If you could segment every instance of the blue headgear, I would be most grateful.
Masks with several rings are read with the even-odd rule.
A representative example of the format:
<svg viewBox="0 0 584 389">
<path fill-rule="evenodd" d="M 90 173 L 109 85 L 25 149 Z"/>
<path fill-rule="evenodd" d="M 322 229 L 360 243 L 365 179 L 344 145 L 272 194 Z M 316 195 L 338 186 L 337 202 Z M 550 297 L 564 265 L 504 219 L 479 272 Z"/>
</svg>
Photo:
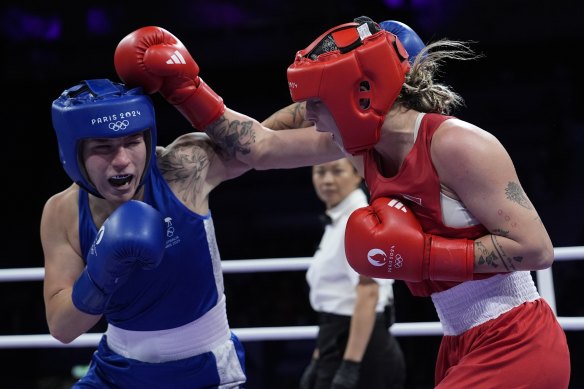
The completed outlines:
<svg viewBox="0 0 584 389">
<path fill-rule="evenodd" d="M 408 59 L 412 65 L 417 55 L 425 48 L 425 44 L 415 31 L 405 23 L 394 20 L 387 20 L 379 23 L 379 26 L 383 29 L 396 35 L 406 50 L 409 56 Z"/>
<path fill-rule="evenodd" d="M 90 138 L 113 138 L 127 136 L 145 131 L 145 140 L 149 151 L 145 168 L 146 173 L 155 159 L 156 139 L 156 128 L 154 107 L 150 98 L 142 92 L 141 88 L 129 89 L 122 84 L 113 82 L 107 79 L 83 80 L 80 84 L 65 90 L 52 104 L 52 121 L 57 137 L 61 162 L 66 172 L 73 181 L 89 192 L 97 196 L 102 197 L 88 177 L 80 155 L 80 145 L 82 140 Z"/>
</svg>

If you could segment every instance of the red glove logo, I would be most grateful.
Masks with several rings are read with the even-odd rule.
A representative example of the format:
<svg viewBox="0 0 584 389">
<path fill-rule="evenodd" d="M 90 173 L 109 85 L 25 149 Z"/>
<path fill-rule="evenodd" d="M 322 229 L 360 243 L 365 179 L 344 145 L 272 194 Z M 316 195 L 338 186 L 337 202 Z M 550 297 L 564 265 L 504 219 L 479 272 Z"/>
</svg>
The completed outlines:
<svg viewBox="0 0 584 389">
<path fill-rule="evenodd" d="M 418 263 L 422 261 L 424 250 L 424 235 L 415 216 L 404 203 L 396 199 L 382 197 L 373 201 L 369 206 L 361 208 L 353 212 L 347 222 L 345 238 L 345 245 L 346 255 L 350 265 L 359 273 L 375 278 L 403 279 L 407 280 L 414 279 L 419 280 L 421 271 Z"/>
<path fill-rule="evenodd" d="M 402 212 L 407 213 L 408 211 L 404 204 L 399 201 L 395 199 L 391 199 L 389 203 L 387 205 L 395 208 L 402 211 Z"/>
<path fill-rule="evenodd" d="M 166 64 L 172 65 L 175 64 L 186 64 L 186 62 L 182 54 L 177 50 L 174 51 L 174 52 L 166 62 Z"/>
<path fill-rule="evenodd" d="M 370 264 L 377 267 L 383 266 L 386 262 L 387 260 L 387 256 L 386 254 L 383 250 L 374 248 L 369 251 L 367 255 L 367 258 Z"/>
<path fill-rule="evenodd" d="M 383 266 L 387 264 L 389 273 L 393 273 L 393 269 L 398 269 L 402 267 L 403 263 L 403 257 L 399 253 L 394 255 L 393 245 L 390 252 L 389 263 L 388 260 L 388 255 L 381 249 L 375 248 L 368 251 L 367 258 L 369 263 L 375 267 L 379 267 Z"/>
</svg>

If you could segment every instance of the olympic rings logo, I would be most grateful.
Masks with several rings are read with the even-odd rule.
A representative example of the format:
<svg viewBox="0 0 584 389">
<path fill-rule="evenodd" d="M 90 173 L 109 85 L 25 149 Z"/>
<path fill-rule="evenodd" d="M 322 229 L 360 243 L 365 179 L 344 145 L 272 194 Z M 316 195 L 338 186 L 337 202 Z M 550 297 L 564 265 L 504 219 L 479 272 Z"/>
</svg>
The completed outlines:
<svg viewBox="0 0 584 389">
<path fill-rule="evenodd" d="M 112 130 L 116 132 L 121 130 L 125 130 L 129 125 L 129 121 L 128 120 L 124 120 L 122 121 L 118 121 L 109 123 L 108 127 Z"/>
<path fill-rule="evenodd" d="M 398 253 L 395 257 L 394 266 L 396 268 L 401 268 L 403 264 L 403 259 L 401 255 L 399 254 Z"/>
</svg>

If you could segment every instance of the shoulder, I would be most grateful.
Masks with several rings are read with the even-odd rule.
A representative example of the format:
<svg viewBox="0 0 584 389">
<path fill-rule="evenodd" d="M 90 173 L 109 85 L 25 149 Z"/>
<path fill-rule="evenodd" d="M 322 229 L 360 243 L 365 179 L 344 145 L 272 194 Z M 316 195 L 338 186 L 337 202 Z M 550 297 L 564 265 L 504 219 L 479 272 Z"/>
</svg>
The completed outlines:
<svg viewBox="0 0 584 389">
<path fill-rule="evenodd" d="M 502 146 L 495 136 L 473 124 L 459 119 L 452 118 L 443 122 L 437 130 L 432 139 L 431 147 L 433 160 L 435 161 L 458 163 L 471 162 L 481 156 L 485 156 L 502 149 Z"/>
<path fill-rule="evenodd" d="M 180 136 L 167 146 L 163 147 L 158 146 L 156 150 L 158 165 L 164 176 L 178 174 L 184 174 L 185 172 L 196 171 L 200 172 L 208 168 L 212 160 L 216 157 L 217 153 L 212 142 L 206 134 L 202 133 L 189 133 Z"/>
<path fill-rule="evenodd" d="M 460 183 L 475 184 L 477 180 L 485 179 L 506 169 L 512 165 L 508 152 L 494 135 L 468 122 L 458 119 L 448 119 L 437 130 L 432 140 L 431 147 L 432 160 L 442 183 L 450 187 L 456 181 Z"/>
<path fill-rule="evenodd" d="M 172 143 L 165 147 L 157 146 L 156 153 L 158 158 L 169 158 L 176 157 L 178 153 L 186 153 L 195 152 L 201 150 L 213 151 L 213 143 L 205 133 L 195 132 L 190 133 L 184 134 L 175 139 Z"/>
<path fill-rule="evenodd" d="M 51 242 L 56 242 L 65 239 L 70 242 L 71 246 L 75 244 L 73 237 L 78 235 L 77 227 L 78 225 L 78 200 L 79 188 L 76 184 L 72 184 L 69 188 L 50 197 L 46 202 L 43 209 L 41 220 L 41 239 L 45 245 Z"/>
<path fill-rule="evenodd" d="M 72 184 L 71 186 L 61 192 L 55 194 L 50 197 L 46 202 L 43 211 L 43 215 L 48 214 L 52 214 L 63 215 L 61 216 L 66 217 L 73 213 L 77 214 L 77 200 L 79 192 L 79 188 L 76 184 Z"/>
<path fill-rule="evenodd" d="M 463 146 L 466 147 L 474 147 L 482 145 L 485 143 L 497 142 L 495 136 L 475 125 L 466 121 L 455 118 L 449 118 L 442 123 L 437 130 L 433 138 L 433 144 L 437 144 L 442 147 L 459 148 Z"/>
</svg>

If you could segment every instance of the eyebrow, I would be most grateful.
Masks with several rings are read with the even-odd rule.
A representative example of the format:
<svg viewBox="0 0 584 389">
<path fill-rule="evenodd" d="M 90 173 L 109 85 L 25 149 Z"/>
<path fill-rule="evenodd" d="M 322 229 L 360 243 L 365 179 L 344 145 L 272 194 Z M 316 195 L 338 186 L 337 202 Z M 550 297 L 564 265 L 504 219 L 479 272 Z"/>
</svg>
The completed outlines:
<svg viewBox="0 0 584 389">
<path fill-rule="evenodd" d="M 142 137 L 143 135 L 140 133 L 136 134 L 133 134 L 125 136 L 117 137 L 104 137 L 102 138 L 98 137 L 85 139 L 88 141 L 92 141 L 96 142 L 103 143 L 114 140 L 123 139 L 133 140 L 133 139 Z"/>
</svg>

